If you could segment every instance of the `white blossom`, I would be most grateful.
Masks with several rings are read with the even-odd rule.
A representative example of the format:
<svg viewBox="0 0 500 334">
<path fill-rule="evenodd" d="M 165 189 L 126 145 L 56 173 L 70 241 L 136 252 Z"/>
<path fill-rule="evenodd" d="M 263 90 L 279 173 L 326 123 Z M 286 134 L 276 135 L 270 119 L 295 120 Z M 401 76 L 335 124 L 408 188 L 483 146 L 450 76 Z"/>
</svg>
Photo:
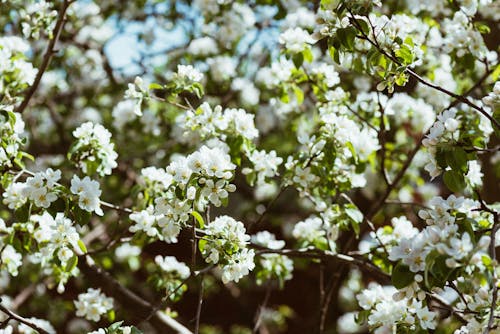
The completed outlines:
<svg viewBox="0 0 500 334">
<path fill-rule="evenodd" d="M 113 308 L 113 302 L 112 298 L 107 297 L 102 293 L 100 289 L 89 288 L 86 293 L 82 293 L 78 295 L 78 300 L 75 300 L 74 303 L 76 310 L 76 315 L 80 317 L 84 317 L 88 320 L 96 322 L 100 320 L 102 315 L 105 314 Z"/>
</svg>

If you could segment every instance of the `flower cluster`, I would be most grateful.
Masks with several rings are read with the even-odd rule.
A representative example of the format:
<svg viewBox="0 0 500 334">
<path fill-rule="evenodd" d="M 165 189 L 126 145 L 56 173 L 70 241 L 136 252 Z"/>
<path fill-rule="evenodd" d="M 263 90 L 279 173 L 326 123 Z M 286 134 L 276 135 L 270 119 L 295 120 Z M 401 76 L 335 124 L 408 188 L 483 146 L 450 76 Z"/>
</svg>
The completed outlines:
<svg viewBox="0 0 500 334">
<path fill-rule="evenodd" d="M 100 289 L 89 288 L 86 293 L 78 294 L 78 300 L 75 300 L 74 303 L 76 310 L 76 315 L 80 317 L 84 317 L 89 320 L 97 322 L 100 320 L 102 315 L 113 309 L 113 299 L 103 294 Z"/>
<path fill-rule="evenodd" d="M 100 328 L 87 334 L 105 334 L 109 333 L 124 334 L 132 334 L 141 333 L 136 327 L 132 326 L 122 326 L 122 321 L 113 324 L 107 328 Z"/>
<path fill-rule="evenodd" d="M 91 212 L 95 211 L 98 215 L 102 216 L 103 212 L 100 206 L 100 199 L 101 191 L 99 185 L 97 181 L 92 180 L 87 176 L 82 179 L 75 175 L 74 175 L 71 181 L 71 187 L 70 189 L 72 193 L 78 196 L 78 204 L 80 208 L 86 211 Z"/>
<path fill-rule="evenodd" d="M 155 195 L 154 200 L 154 206 L 150 206 L 145 210 L 131 214 L 130 219 L 137 223 L 129 228 L 133 232 L 142 231 L 151 237 L 156 237 L 171 243 L 177 242 L 177 235 L 188 220 L 194 207 L 202 211 L 209 205 L 220 206 L 228 201 L 229 192 L 235 191 L 235 186 L 229 182 L 233 175 L 236 166 L 232 163 L 228 154 L 218 147 L 210 148 L 204 145 L 198 150 L 185 157 L 178 157 L 164 170 L 149 168 L 143 170 L 143 177 L 146 184 L 145 191 Z"/>
<path fill-rule="evenodd" d="M 136 112 L 136 103 L 132 100 L 125 100 L 119 102 L 113 109 L 112 113 L 113 119 L 113 125 L 116 129 L 121 130 L 127 125 L 129 125 L 138 119 L 138 116 Z M 157 137 L 160 133 L 160 120 L 158 116 L 155 112 L 150 109 L 144 110 L 139 118 L 141 132 L 146 134 L 150 133 Z"/>
<path fill-rule="evenodd" d="M 218 264 L 222 270 L 222 281 L 225 283 L 232 281 L 238 282 L 243 277 L 247 275 L 255 267 L 254 258 L 255 254 L 254 250 L 246 248 L 250 238 L 246 233 L 244 225 L 240 222 L 228 216 L 221 216 L 216 218 L 206 226 L 205 233 L 205 237 L 199 241 L 199 247 L 205 259 L 209 263 Z"/>
<path fill-rule="evenodd" d="M 264 254 L 266 253 L 260 255 L 257 264 L 256 274 L 257 284 L 262 284 L 270 280 L 278 280 L 281 287 L 283 286 L 285 281 L 292 279 L 293 266 L 293 262 L 288 256 L 277 254 Z M 285 242 L 281 240 L 276 240 L 275 235 L 267 231 L 261 231 L 251 237 L 252 243 L 273 250 L 277 250 L 281 249 L 285 246 Z"/>
<path fill-rule="evenodd" d="M 186 279 L 190 277 L 190 268 L 182 262 L 179 262 L 175 257 L 171 256 L 162 257 L 161 255 L 157 255 L 154 260 L 156 265 L 158 266 L 157 275 L 152 279 L 157 289 L 163 289 L 172 301 L 181 297 L 186 288 L 183 284 Z"/>
<path fill-rule="evenodd" d="M 177 69 L 177 73 L 175 74 L 175 78 L 186 81 L 186 83 L 200 82 L 203 78 L 203 74 L 201 73 L 191 65 L 178 65 Z"/>
<path fill-rule="evenodd" d="M 64 293 L 64 285 L 71 276 L 75 276 L 78 272 L 76 267 L 77 263 L 77 254 L 81 254 L 85 248 L 73 223 L 69 218 L 65 217 L 64 213 L 58 212 L 54 217 L 46 211 L 41 215 L 35 215 L 30 218 L 35 224 L 33 235 L 39 246 L 39 250 L 31 256 L 31 261 L 39 264 L 43 267 L 47 268 L 49 272 L 54 271 L 58 273 L 58 278 L 59 284 L 57 289 L 59 293 Z M 54 267 L 61 269 L 54 269 Z"/>
<path fill-rule="evenodd" d="M 396 263 L 394 267 L 392 276 L 394 285 L 400 290 L 395 295 L 396 299 L 406 298 L 420 302 L 425 300 L 425 291 L 434 286 L 442 287 L 449 283 L 466 301 L 457 303 L 455 307 L 466 312 L 471 310 L 479 315 L 483 311 L 488 314 L 491 304 L 487 293 L 481 292 L 489 289 L 488 281 L 494 270 L 491 266 L 491 261 L 488 251 L 490 237 L 484 235 L 480 237 L 475 235 L 473 231 L 479 231 L 491 224 L 490 218 L 472 210 L 480 205 L 475 201 L 452 195 L 445 200 L 439 196 L 430 201 L 431 208 L 420 210 L 419 215 L 427 225 L 421 232 L 403 217 L 392 219 L 393 227 L 386 227 L 377 231 L 377 245 L 384 244 L 384 251 L 389 252 L 388 259 Z M 486 321 L 484 317 L 469 316 L 476 321 Z M 482 227 L 477 224 L 481 221 Z M 373 310 L 373 305 L 368 307 Z M 365 309 L 369 308 L 360 305 Z M 466 279 L 469 283 L 465 284 Z"/>
<path fill-rule="evenodd" d="M 204 137 L 217 137 L 224 139 L 228 136 L 241 136 L 249 140 L 254 139 L 258 137 L 258 131 L 255 126 L 254 121 L 254 115 L 248 113 L 242 109 L 227 109 L 223 110 L 221 106 L 211 107 L 208 103 L 204 102 L 201 106 L 194 111 L 192 110 L 188 111 L 181 125 L 187 131 L 198 131 Z"/>
<path fill-rule="evenodd" d="M 290 28 L 281 34 L 280 37 L 279 42 L 285 45 L 286 50 L 293 54 L 301 52 L 309 48 L 311 43 L 312 45 L 315 41 L 308 32 L 298 26 L 297 28 Z"/>
<path fill-rule="evenodd" d="M 148 92 L 144 86 L 144 83 L 141 77 L 136 77 L 133 83 L 128 83 L 128 88 L 125 93 L 124 98 L 134 101 L 134 113 L 139 116 L 142 116 L 142 112 L 141 108 L 143 100 L 149 96 Z"/>
<path fill-rule="evenodd" d="M 406 299 L 396 300 L 393 297 L 397 290 L 391 286 L 381 286 L 377 284 L 371 283 L 366 290 L 363 290 L 357 297 L 359 304 L 363 310 L 367 311 L 368 315 L 368 325 L 373 329 L 377 328 L 379 332 L 393 330 L 396 326 L 400 331 L 404 328 L 414 331 L 418 329 L 429 330 L 435 329 L 437 313 L 431 311 L 425 306 L 418 302 Z"/>
<path fill-rule="evenodd" d="M 4 195 L 4 203 L 8 205 L 11 208 L 18 208 L 24 204 L 28 200 L 36 206 L 40 208 L 47 208 L 58 199 L 58 187 L 57 183 L 61 177 L 61 171 L 48 168 L 46 171 L 33 174 L 33 176 L 28 177 L 24 183 L 13 183 L 9 186 L 8 190 Z"/>
<path fill-rule="evenodd" d="M 52 9 L 52 5 L 44 0 L 41 1 L 30 4 L 20 12 L 21 17 L 23 21 L 22 24 L 22 29 L 23 35 L 27 38 L 39 39 L 41 32 L 53 38 L 51 35 L 57 18 L 57 11 Z"/>
<path fill-rule="evenodd" d="M 327 234 L 326 227 L 322 219 L 316 216 L 313 216 L 299 222 L 295 225 L 292 233 L 294 237 L 298 240 L 301 247 L 307 247 L 311 246 L 323 249 L 327 243 L 327 239 L 326 238 Z"/>
<path fill-rule="evenodd" d="M 0 92 L 4 95 L 15 97 L 18 93 L 28 86 L 33 84 L 37 71 L 30 62 L 26 61 L 24 54 L 30 50 L 29 44 L 25 41 L 18 37 L 10 36 L 12 37 L 0 37 Z"/>
<path fill-rule="evenodd" d="M 210 1 L 198 0 L 194 2 L 201 11 L 205 17 L 213 20 L 215 24 L 211 25 L 208 32 L 217 37 L 217 39 L 224 47 L 229 48 L 243 36 L 250 28 L 254 26 L 256 19 L 254 11 L 245 3 L 222 1 Z M 227 7 L 226 5 L 230 3 Z"/>
<path fill-rule="evenodd" d="M 2 269 L 6 269 L 12 276 L 18 276 L 18 269 L 22 264 L 22 255 L 15 250 L 11 245 L 3 245 L 3 249 L 0 256 L 1 260 L 1 265 Z"/>
<path fill-rule="evenodd" d="M 429 173 L 432 178 L 434 178 L 442 173 L 442 170 L 439 166 L 435 158 L 434 158 L 437 153 L 437 148 L 440 143 L 453 142 L 458 140 L 459 136 L 460 120 L 455 109 L 450 109 L 439 115 L 437 120 L 430 129 L 429 133 L 423 141 L 423 145 L 427 148 L 429 155 L 429 161 L 425 168 Z"/>
<path fill-rule="evenodd" d="M 348 147 L 352 146 L 357 157 L 361 160 L 367 160 L 369 156 L 380 148 L 376 131 L 369 127 L 362 128 L 359 123 L 354 122 L 348 115 L 349 111 L 345 108 L 336 106 L 333 104 L 327 104 L 320 111 L 323 124 L 322 130 L 329 139 L 333 139 L 338 146 L 347 148 L 343 153 L 348 157 L 353 153 L 349 151 Z"/>
<path fill-rule="evenodd" d="M 158 217 L 153 214 L 153 209 L 151 206 L 144 210 L 130 214 L 129 218 L 136 224 L 130 226 L 129 231 L 135 233 L 141 231 L 145 233 L 150 237 L 160 237 L 159 231 L 157 230 L 156 225 Z M 167 241 L 171 242 L 175 242 L 178 240 L 174 239 L 180 231 L 179 228 L 174 235 L 168 234 Z"/>
<path fill-rule="evenodd" d="M 278 166 L 283 162 L 282 158 L 277 156 L 276 152 L 273 150 L 269 152 L 262 150 L 254 150 L 248 157 L 251 163 L 253 164 L 253 168 L 244 168 L 242 171 L 243 174 L 247 175 L 247 177 L 255 178 L 258 185 L 264 184 L 269 179 L 274 177 L 278 175 Z"/>
<path fill-rule="evenodd" d="M 216 42 L 213 38 L 206 36 L 207 37 L 202 37 L 191 41 L 188 48 L 188 52 L 195 56 L 207 56 L 215 54 L 219 52 L 219 49 Z"/>
<path fill-rule="evenodd" d="M 21 152 L 18 150 L 23 143 L 23 134 L 25 125 L 19 113 L 12 112 L 12 106 L 5 106 L 0 104 L 0 171 L 6 167 L 12 167 L 12 162 L 21 160 Z M 1 86 L 0 91 L 1 93 Z"/>
<path fill-rule="evenodd" d="M 177 261 L 176 257 L 170 256 L 163 257 L 159 255 L 155 257 L 155 262 L 159 267 L 161 271 L 167 274 L 180 279 L 185 279 L 190 276 L 190 271 L 188 265 L 187 267 L 184 263 Z"/>
<path fill-rule="evenodd" d="M 457 57 L 461 57 L 469 53 L 478 58 L 481 59 L 485 57 L 488 51 L 480 32 L 475 29 L 471 21 L 463 11 L 457 11 L 454 15 L 452 20 L 445 19 L 443 23 L 443 29 L 446 33 L 446 35 L 443 42 L 446 53 L 456 52 Z"/>
<path fill-rule="evenodd" d="M 116 160 L 118 156 L 114 149 L 114 145 L 111 141 L 111 133 L 101 125 L 90 122 L 86 122 L 73 131 L 73 135 L 77 140 L 70 149 L 69 155 L 72 160 L 76 162 L 83 172 L 89 175 L 96 173 L 102 176 L 111 174 L 111 170 L 117 166 Z"/>
</svg>

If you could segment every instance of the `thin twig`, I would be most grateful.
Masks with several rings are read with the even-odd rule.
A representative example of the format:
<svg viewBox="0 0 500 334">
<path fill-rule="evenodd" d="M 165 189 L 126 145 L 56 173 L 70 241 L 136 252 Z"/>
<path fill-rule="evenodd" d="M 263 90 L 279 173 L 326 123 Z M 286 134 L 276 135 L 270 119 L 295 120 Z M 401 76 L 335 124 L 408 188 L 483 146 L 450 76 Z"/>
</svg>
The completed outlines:
<svg viewBox="0 0 500 334">
<path fill-rule="evenodd" d="M 291 249 L 271 249 L 254 244 L 250 244 L 250 246 L 256 249 L 256 255 L 263 254 L 279 254 L 291 257 L 322 259 L 335 259 L 345 264 L 358 266 L 363 271 L 368 272 L 376 276 L 382 280 L 386 280 L 389 278 L 388 274 L 383 271 L 372 263 L 362 258 L 356 258 L 348 255 L 315 249 L 301 249 L 297 250 Z"/>
<path fill-rule="evenodd" d="M 319 330 L 319 334 L 322 334 L 324 330 L 324 321 L 323 319 L 325 318 L 324 314 L 325 314 L 328 308 L 328 303 L 325 302 L 325 294 L 326 296 L 325 287 L 325 265 L 324 260 L 321 260 L 319 268 L 319 311 L 320 315 Z"/>
<path fill-rule="evenodd" d="M 52 38 L 49 43 L 46 50 L 43 58 L 42 63 L 32 84 L 28 90 L 26 91 L 25 96 L 22 102 L 16 111 L 22 113 L 28 105 L 30 101 L 37 89 L 40 83 L 44 73 L 47 69 L 50 63 L 52 57 L 55 52 L 55 45 L 59 38 L 64 25 L 65 21 L 66 12 L 69 6 L 74 0 L 64 0 L 64 1 L 58 13 L 58 17 L 57 21 L 52 33 Z"/>
<path fill-rule="evenodd" d="M 259 225 L 262 221 L 269 210 L 279 198 L 287 188 L 287 186 L 282 186 L 280 190 L 276 196 L 269 202 L 262 213 L 258 218 L 256 221 L 250 223 L 247 229 L 247 231 L 251 231 L 251 230 L 255 225 Z"/>
<path fill-rule="evenodd" d="M 196 313 L 195 324 L 195 329 L 194 334 L 198 334 L 199 332 L 199 326 L 200 322 L 202 305 L 203 301 L 204 287 L 204 283 L 203 274 L 200 279 L 200 289 L 198 299 L 197 309 Z"/>
<path fill-rule="evenodd" d="M 267 305 L 270 298 L 271 292 L 271 285 L 267 285 L 266 291 L 263 302 L 262 303 L 259 307 L 256 313 L 255 319 L 255 324 L 253 329 L 253 333 L 257 333 L 260 328 L 262 320 L 262 316 L 263 312 Z"/>
<path fill-rule="evenodd" d="M 324 333 L 324 328 L 329 307 L 333 293 L 337 288 L 337 286 L 340 282 L 341 281 L 337 278 L 341 275 L 340 274 L 339 272 L 335 272 L 333 275 L 331 282 L 328 288 L 328 292 L 327 292 L 320 311 L 320 321 L 319 330 L 320 334 Z"/>
<path fill-rule="evenodd" d="M 389 199 L 385 201 L 385 204 L 396 205 L 404 206 L 403 205 L 412 206 L 423 207 L 421 208 L 429 209 L 429 207 L 424 204 L 419 203 L 415 202 L 402 201 L 394 200 L 389 200 Z"/>
<path fill-rule="evenodd" d="M 385 166 L 386 162 L 386 133 L 384 117 L 385 115 L 385 110 L 380 100 L 380 93 L 377 92 L 377 101 L 379 106 L 380 112 L 380 129 L 378 132 L 378 138 L 380 143 L 381 149 L 380 148 L 381 169 L 382 175 L 387 186 L 392 183 L 391 182 Z"/>
</svg>

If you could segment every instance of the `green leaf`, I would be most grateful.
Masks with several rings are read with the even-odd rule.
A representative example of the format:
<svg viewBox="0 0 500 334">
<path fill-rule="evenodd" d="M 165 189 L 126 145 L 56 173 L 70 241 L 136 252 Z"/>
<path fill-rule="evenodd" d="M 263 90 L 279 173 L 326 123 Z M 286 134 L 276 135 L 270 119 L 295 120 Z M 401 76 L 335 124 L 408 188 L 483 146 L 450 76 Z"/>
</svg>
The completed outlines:
<svg viewBox="0 0 500 334">
<path fill-rule="evenodd" d="M 123 322 L 124 321 L 121 321 L 114 323 L 108 327 L 107 332 L 108 334 L 111 333 L 115 333 L 121 326 Z"/>
<path fill-rule="evenodd" d="M 360 227 L 359 223 L 354 222 L 356 221 L 351 220 L 351 226 L 353 229 L 356 235 L 356 237 L 359 237 L 360 233 Z"/>
<path fill-rule="evenodd" d="M 361 19 L 358 19 L 357 22 L 361 28 L 362 32 L 363 32 L 367 35 L 369 35 L 370 31 L 370 28 L 368 24 L 365 20 Z"/>
<path fill-rule="evenodd" d="M 254 185 L 256 178 L 256 174 L 255 172 L 251 172 L 251 173 L 246 174 L 246 180 L 249 185 L 252 186 Z"/>
<path fill-rule="evenodd" d="M 151 90 L 156 90 L 154 89 L 160 90 L 164 88 L 163 85 L 156 83 L 151 83 L 148 88 Z"/>
<path fill-rule="evenodd" d="M 132 326 L 131 330 L 131 334 L 142 334 L 144 333 L 137 328 L 133 326 Z"/>
<path fill-rule="evenodd" d="M 351 153 L 353 157 L 355 162 L 357 163 L 358 161 L 358 159 L 356 151 L 352 143 L 350 142 L 346 142 L 346 145 L 349 150 Z"/>
<path fill-rule="evenodd" d="M 87 249 L 83 241 L 82 240 L 78 240 L 78 245 L 80 249 L 83 253 L 87 253 Z"/>
<path fill-rule="evenodd" d="M 207 242 L 208 241 L 204 239 L 200 239 L 198 242 L 198 247 L 201 252 L 203 252 L 204 249 Z"/>
<path fill-rule="evenodd" d="M 78 263 L 78 257 L 75 255 L 71 257 L 66 264 L 65 269 L 66 272 L 70 272 L 75 268 Z"/>
<path fill-rule="evenodd" d="M 467 155 L 466 151 L 462 148 L 460 147 L 456 147 L 451 150 L 447 151 L 445 156 L 447 164 L 454 170 L 457 171 L 466 172 L 467 170 L 467 161 L 468 163 Z"/>
<path fill-rule="evenodd" d="M 409 267 L 403 264 L 399 263 L 393 268 L 393 269 L 391 277 L 391 281 L 394 286 L 398 289 L 401 289 L 409 285 L 414 281 L 414 277 L 415 275 L 414 273 L 410 271 Z"/>
<path fill-rule="evenodd" d="M 113 322 L 114 321 L 116 316 L 115 317 L 115 312 L 113 309 L 109 311 L 108 310 L 107 317 L 110 322 Z"/>
<path fill-rule="evenodd" d="M 360 223 L 363 221 L 363 214 L 356 208 L 346 208 L 345 211 L 348 216 L 355 222 L 359 224 Z"/>
<path fill-rule="evenodd" d="M 405 45 L 404 44 L 401 48 L 395 51 L 396 57 L 403 62 L 403 64 L 407 65 L 412 63 L 414 58 L 412 53 L 410 49 Z"/>
<path fill-rule="evenodd" d="M 328 250 L 329 247 L 327 239 L 323 237 L 322 237 L 315 240 L 314 239 L 314 243 L 313 243 L 316 248 L 322 250 Z"/>
<path fill-rule="evenodd" d="M 444 148 L 438 148 L 436 152 L 435 158 L 438 166 L 442 169 L 446 169 L 448 167 L 448 163 L 446 157 L 448 154 L 448 149 Z"/>
<path fill-rule="evenodd" d="M 35 159 L 34 156 L 28 153 L 24 152 L 20 152 L 22 156 L 23 157 L 28 159 L 32 161 L 36 160 Z"/>
<path fill-rule="evenodd" d="M 22 242 L 18 236 L 15 236 L 12 240 L 12 245 L 15 249 L 17 252 L 22 253 L 23 251 L 23 246 Z"/>
<path fill-rule="evenodd" d="M 191 215 L 195 218 L 198 223 L 200 228 L 203 229 L 205 225 L 204 219 L 203 218 L 197 211 L 193 210 L 192 212 L 191 210 Z"/>
<path fill-rule="evenodd" d="M 473 70 L 475 67 L 475 63 L 476 59 L 472 54 L 468 53 L 467 52 L 464 56 L 458 59 L 458 63 L 465 69 Z"/>
<path fill-rule="evenodd" d="M 304 94 L 302 90 L 296 85 L 294 85 L 293 88 L 294 93 L 296 97 L 297 101 L 300 106 L 304 100 Z"/>
<path fill-rule="evenodd" d="M 311 50 L 308 46 L 302 53 L 305 61 L 309 62 L 310 64 L 313 60 L 313 55 Z"/>
<path fill-rule="evenodd" d="M 492 264 L 492 260 L 488 255 L 484 255 L 480 258 L 487 269 L 488 270 L 489 270 L 493 269 Z"/>
<path fill-rule="evenodd" d="M 338 64 L 340 64 L 340 56 L 339 52 L 334 46 L 330 46 L 329 49 L 329 53 L 331 58 Z"/>
<path fill-rule="evenodd" d="M 354 41 L 357 34 L 357 29 L 353 27 L 346 27 L 348 28 L 343 28 L 337 29 L 336 34 L 339 39 L 341 44 L 345 49 L 350 50 L 350 51 L 354 49 Z"/>
<path fill-rule="evenodd" d="M 293 55 L 292 60 L 296 68 L 300 68 L 303 63 L 304 59 L 304 55 L 302 53 L 298 53 Z"/>
<path fill-rule="evenodd" d="M 430 281 L 427 277 L 427 282 L 431 284 L 430 286 L 437 287 L 443 287 L 450 278 L 454 273 L 454 270 L 450 268 L 446 265 L 446 261 L 448 258 L 448 256 L 442 255 L 437 255 L 430 263 L 430 267 L 429 271 L 432 275 Z"/>
<path fill-rule="evenodd" d="M 31 204 L 29 203 L 25 203 L 25 204 L 16 210 L 14 214 L 17 221 L 22 223 L 27 222 L 30 216 L 31 206 Z"/>
<path fill-rule="evenodd" d="M 448 189 L 454 192 L 461 192 L 464 188 L 465 190 L 466 184 L 465 179 L 463 173 L 455 171 L 456 170 L 450 170 L 445 172 L 443 176 L 443 180 Z"/>
<path fill-rule="evenodd" d="M 481 22 L 475 22 L 474 25 L 477 30 L 478 31 L 482 34 L 488 34 L 492 31 L 491 30 L 489 26 Z"/>
</svg>

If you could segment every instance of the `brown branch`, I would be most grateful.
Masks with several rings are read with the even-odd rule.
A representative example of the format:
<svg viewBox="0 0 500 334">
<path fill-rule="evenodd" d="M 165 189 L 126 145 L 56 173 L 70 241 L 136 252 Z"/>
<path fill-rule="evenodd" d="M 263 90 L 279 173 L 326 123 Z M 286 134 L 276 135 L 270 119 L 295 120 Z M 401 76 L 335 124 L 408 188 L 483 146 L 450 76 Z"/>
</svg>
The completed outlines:
<svg viewBox="0 0 500 334">
<path fill-rule="evenodd" d="M 279 254 L 291 257 L 322 259 L 335 259 L 346 265 L 356 265 L 363 271 L 370 273 L 382 280 L 387 281 L 389 275 L 369 261 L 363 259 L 357 258 L 343 254 L 336 253 L 314 249 L 303 249 L 299 250 L 287 249 L 271 249 L 254 244 L 249 245 L 256 249 L 256 255 L 263 254 Z"/>
<path fill-rule="evenodd" d="M 496 233 L 500 230 L 500 226 L 499 213 L 493 209 L 489 208 L 482 198 L 480 192 L 476 191 L 477 196 L 481 206 L 481 209 L 492 214 L 493 216 L 493 225 L 491 231 L 489 249 L 489 254 L 491 259 L 493 263 L 496 263 L 496 252 L 495 248 L 496 242 Z M 490 312 L 488 320 L 488 324 L 483 333 L 484 334 L 488 334 L 493 328 L 495 315 L 494 314 L 495 310 L 497 306 L 498 292 L 498 286 L 496 283 L 497 278 L 495 269 L 493 269 L 492 276 L 492 299 L 490 308 Z"/>
<path fill-rule="evenodd" d="M 496 128 L 500 129 L 500 123 L 496 120 L 489 114 L 487 113 L 485 109 L 473 103 L 468 99 L 465 96 L 454 93 L 442 87 L 427 81 L 411 69 L 407 68 L 405 70 L 409 75 L 413 77 L 418 81 L 427 86 L 444 93 L 452 97 L 457 101 L 459 101 L 467 105 L 476 110 L 488 119 Z"/>
<path fill-rule="evenodd" d="M 493 71 L 493 69 L 497 67 L 495 66 L 488 66 L 488 63 L 486 59 L 483 61 L 486 67 L 485 73 L 484 73 L 476 83 L 465 92 L 461 95 L 466 96 L 467 96 L 472 93 L 472 92 L 483 84 L 483 83 L 489 76 Z M 451 109 L 453 107 L 457 105 L 460 101 L 458 100 L 454 100 L 445 110 Z"/>
<path fill-rule="evenodd" d="M 41 81 L 43 75 L 50 63 L 52 57 L 55 52 L 55 45 L 57 42 L 64 25 L 65 21 L 66 12 L 69 6 L 74 0 L 64 0 L 62 5 L 58 13 L 58 18 L 55 26 L 52 33 L 52 38 L 49 43 L 46 50 L 40 67 L 33 83 L 27 91 L 26 91 L 24 99 L 16 111 L 22 113 L 28 105 L 30 101 L 37 89 Z"/>
<path fill-rule="evenodd" d="M 203 276 L 201 276 L 200 281 L 200 289 L 198 299 L 197 309 L 196 313 L 195 322 L 195 327 L 194 334 L 198 334 L 199 333 L 199 329 L 201 314 L 202 305 L 203 301 L 204 287 L 204 281 Z"/>
<path fill-rule="evenodd" d="M 466 324 L 469 322 L 462 316 L 461 312 L 456 310 L 452 307 L 440 296 L 436 294 L 428 294 L 429 298 L 436 302 L 437 303 L 442 306 L 447 310 L 451 312 L 458 320 L 464 324 Z"/>
<path fill-rule="evenodd" d="M 8 309 L 4 306 L 0 304 L 0 311 L 8 315 L 9 319 L 12 319 L 24 324 L 28 326 L 38 332 L 42 334 L 50 334 L 46 330 L 40 327 L 31 321 L 19 315 Z M 1 297 L 0 299 L 0 303 L 1 303 Z"/>
<path fill-rule="evenodd" d="M 337 278 L 341 275 L 340 274 L 339 272 L 334 272 L 336 273 L 333 273 L 331 281 L 329 285 L 328 291 L 326 295 L 324 302 L 323 300 L 323 305 L 321 309 L 320 316 L 320 324 L 319 328 L 320 334 L 324 333 L 324 328 L 329 307 L 334 291 L 336 291 L 340 282 L 341 281 Z"/>
<path fill-rule="evenodd" d="M 255 324 L 253 329 L 253 333 L 257 333 L 260 328 L 262 320 L 262 314 L 267 305 L 270 298 L 271 292 L 271 285 L 267 285 L 266 291 L 264 299 L 262 303 L 259 307 L 256 313 L 255 318 Z"/>
<path fill-rule="evenodd" d="M 92 284 L 101 288 L 103 292 L 117 300 L 122 306 L 130 311 L 134 314 L 135 318 L 141 320 L 149 316 L 153 325 L 162 333 L 171 333 L 192 334 L 192 332 L 176 320 L 155 308 L 153 305 L 122 285 L 114 278 L 110 274 L 93 264 L 86 262 L 92 258 L 85 256 L 79 256 L 78 266 L 82 273 L 88 280 Z"/>
</svg>

